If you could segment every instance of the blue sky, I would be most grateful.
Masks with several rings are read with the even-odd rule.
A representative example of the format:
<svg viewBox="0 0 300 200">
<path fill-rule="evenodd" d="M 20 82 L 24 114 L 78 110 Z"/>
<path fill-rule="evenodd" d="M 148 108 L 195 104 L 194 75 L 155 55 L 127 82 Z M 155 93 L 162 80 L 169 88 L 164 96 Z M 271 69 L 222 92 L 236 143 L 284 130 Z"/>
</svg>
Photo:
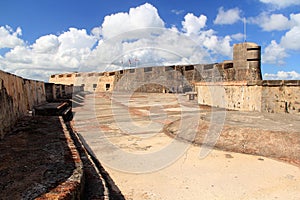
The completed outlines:
<svg viewBox="0 0 300 200">
<path fill-rule="evenodd" d="M 247 41 L 256 43 L 262 46 L 262 71 L 265 79 L 300 79 L 300 0 L 231 0 L 227 1 L 217 0 L 189 0 L 181 1 L 152 0 L 146 1 L 136 0 L 124 1 L 90 0 L 86 1 L 48 0 L 39 1 L 33 0 L 1 0 L 0 5 L 0 69 L 23 77 L 47 81 L 50 74 L 62 73 L 73 71 L 98 71 L 119 69 L 125 67 L 160 65 L 176 64 L 221 62 L 232 58 L 232 44 L 244 41 L 243 18 L 247 20 Z"/>
</svg>

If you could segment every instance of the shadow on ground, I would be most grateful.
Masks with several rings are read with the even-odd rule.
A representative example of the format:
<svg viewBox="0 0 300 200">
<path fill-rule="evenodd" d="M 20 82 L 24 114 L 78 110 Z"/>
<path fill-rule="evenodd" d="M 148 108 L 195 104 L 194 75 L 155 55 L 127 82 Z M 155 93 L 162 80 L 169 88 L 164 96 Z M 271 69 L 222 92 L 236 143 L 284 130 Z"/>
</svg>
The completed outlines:
<svg viewBox="0 0 300 200">
<path fill-rule="evenodd" d="M 0 199 L 33 199 L 47 192 L 70 177 L 75 167 L 63 130 L 59 117 L 52 117 L 37 116 L 22 118 L 11 132 L 7 134 L 4 140 L 0 141 L 0 158 L 1 162 L 0 169 L 0 191 L 1 195 Z"/>
</svg>

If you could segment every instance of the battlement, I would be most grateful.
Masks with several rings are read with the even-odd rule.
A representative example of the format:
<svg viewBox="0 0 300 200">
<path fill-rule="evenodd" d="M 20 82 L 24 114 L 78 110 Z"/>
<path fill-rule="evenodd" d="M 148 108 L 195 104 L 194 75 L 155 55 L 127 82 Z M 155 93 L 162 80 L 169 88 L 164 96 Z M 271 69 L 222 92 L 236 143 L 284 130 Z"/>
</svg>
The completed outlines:
<svg viewBox="0 0 300 200">
<path fill-rule="evenodd" d="M 170 93 L 184 93 L 193 91 L 198 93 L 198 103 L 213 106 L 224 107 L 229 109 L 251 111 L 283 113 L 300 113 L 300 101 L 298 98 L 300 94 L 299 87 L 300 89 L 299 81 L 287 80 L 262 80 L 261 69 L 261 47 L 254 43 L 247 42 L 233 45 L 233 60 L 224 61 L 220 63 L 160 66 L 140 68 L 136 68 L 100 73 L 95 72 L 91 73 L 80 73 L 52 75 L 49 82 L 78 86 L 82 87 L 87 91 L 94 91 L 101 92 L 114 90 L 119 91 Z M 212 94 L 210 90 L 217 91 L 224 90 L 223 97 L 213 96 L 219 93 Z M 223 102 L 213 102 L 212 98 L 221 98 Z"/>
<path fill-rule="evenodd" d="M 82 86 L 87 91 L 111 91 L 115 89 L 122 90 L 129 90 L 133 85 L 137 86 L 136 90 L 142 92 L 185 92 L 193 90 L 193 83 L 200 82 L 236 81 L 257 81 L 262 80 L 262 77 L 260 67 L 261 62 L 260 59 L 260 46 L 254 43 L 242 43 L 233 45 L 233 61 L 229 60 L 220 63 L 204 64 L 175 65 L 165 66 L 156 66 L 140 68 L 134 68 L 100 73 L 98 72 L 81 72 L 51 75 L 49 82 L 52 83 L 78 86 Z M 149 80 L 155 80 L 159 77 L 164 77 L 163 81 L 170 83 L 168 85 L 162 86 L 151 84 Z M 122 87 L 120 87 L 121 84 L 117 84 L 120 80 L 122 81 Z M 143 83 L 144 87 L 137 87 Z"/>
</svg>

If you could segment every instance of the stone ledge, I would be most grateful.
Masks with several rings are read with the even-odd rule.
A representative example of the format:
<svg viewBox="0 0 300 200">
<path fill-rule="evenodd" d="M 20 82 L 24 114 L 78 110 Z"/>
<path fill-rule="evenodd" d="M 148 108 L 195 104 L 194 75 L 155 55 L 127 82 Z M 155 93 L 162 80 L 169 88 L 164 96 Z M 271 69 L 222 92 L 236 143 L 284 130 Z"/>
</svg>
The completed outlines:
<svg viewBox="0 0 300 200">
<path fill-rule="evenodd" d="M 198 82 L 194 83 L 196 87 L 197 86 L 267 86 L 271 87 L 286 86 L 300 86 L 300 80 L 259 80 L 255 81 L 233 81 L 215 82 Z"/>
<path fill-rule="evenodd" d="M 83 164 L 82 162 L 79 154 L 68 130 L 66 126 L 62 117 L 59 117 L 63 130 L 65 137 L 71 152 L 73 161 L 75 165 L 75 169 L 74 169 L 72 174 L 66 181 L 59 184 L 58 186 L 46 193 L 35 199 L 38 199 L 36 200 L 57 199 L 81 199 L 82 194 L 84 186 L 84 181 Z"/>
<path fill-rule="evenodd" d="M 222 82 L 197 82 L 196 81 L 195 86 L 247 86 L 248 82 L 247 84 L 247 81 L 226 81 Z"/>
</svg>

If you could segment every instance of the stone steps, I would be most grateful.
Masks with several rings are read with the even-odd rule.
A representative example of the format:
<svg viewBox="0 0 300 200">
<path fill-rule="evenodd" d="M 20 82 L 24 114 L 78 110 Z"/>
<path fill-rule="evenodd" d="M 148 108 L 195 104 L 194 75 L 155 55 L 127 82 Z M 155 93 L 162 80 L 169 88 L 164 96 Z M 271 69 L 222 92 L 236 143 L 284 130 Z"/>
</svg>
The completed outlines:
<svg viewBox="0 0 300 200">
<path fill-rule="evenodd" d="M 70 102 L 68 101 L 62 101 L 60 102 L 48 102 L 44 104 L 39 105 L 34 107 L 34 113 L 35 115 L 44 116 L 62 116 L 65 121 L 69 121 L 72 119 L 73 115 L 72 110 L 72 106 Z"/>
</svg>

